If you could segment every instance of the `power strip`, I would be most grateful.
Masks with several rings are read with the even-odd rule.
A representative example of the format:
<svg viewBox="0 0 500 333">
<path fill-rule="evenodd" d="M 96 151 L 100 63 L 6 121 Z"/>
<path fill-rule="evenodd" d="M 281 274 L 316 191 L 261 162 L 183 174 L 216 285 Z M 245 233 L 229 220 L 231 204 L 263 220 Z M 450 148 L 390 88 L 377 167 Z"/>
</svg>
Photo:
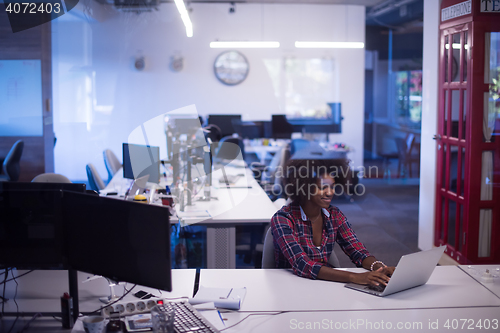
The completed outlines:
<svg viewBox="0 0 500 333">
<path fill-rule="evenodd" d="M 102 311 L 102 317 L 111 317 L 113 312 L 117 312 L 120 314 L 113 314 L 113 316 L 126 316 L 135 314 L 146 313 L 150 312 L 152 308 L 160 302 L 166 303 L 167 300 L 160 298 L 152 298 L 145 300 L 139 299 L 136 301 L 126 301 L 118 302 L 106 307 Z"/>
</svg>

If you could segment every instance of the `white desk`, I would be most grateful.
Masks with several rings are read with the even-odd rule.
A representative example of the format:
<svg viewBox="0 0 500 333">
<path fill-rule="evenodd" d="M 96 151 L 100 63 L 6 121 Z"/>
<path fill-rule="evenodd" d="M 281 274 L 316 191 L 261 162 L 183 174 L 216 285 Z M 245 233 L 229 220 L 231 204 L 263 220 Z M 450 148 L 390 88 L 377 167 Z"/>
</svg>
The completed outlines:
<svg viewBox="0 0 500 333">
<path fill-rule="evenodd" d="M 286 142 L 284 142 L 277 145 L 266 146 L 262 145 L 253 145 L 251 144 L 245 145 L 245 152 L 246 154 L 251 153 L 255 153 L 259 159 L 260 163 L 265 164 L 266 159 L 268 156 L 268 154 L 274 154 L 280 151 L 285 144 L 286 146 Z"/>
<path fill-rule="evenodd" d="M 458 267 L 468 274 L 486 288 L 495 294 L 500 297 L 500 265 L 461 265 Z M 493 277 L 493 282 L 486 282 L 480 278 L 485 272 L 487 268 Z"/>
<path fill-rule="evenodd" d="M 200 285 L 211 287 L 247 287 L 247 292 L 240 311 L 234 311 L 223 313 L 227 327 L 237 324 L 226 332 L 289 332 L 306 331 L 310 332 L 329 331 L 351 332 L 396 331 L 440 332 L 445 331 L 461 332 L 470 330 L 470 324 L 477 330 L 476 325 L 486 323 L 491 328 L 482 330 L 494 332 L 500 330 L 500 299 L 469 276 L 456 266 L 438 266 L 426 285 L 384 297 L 378 297 L 349 289 L 342 283 L 306 279 L 295 276 L 290 270 L 201 270 Z"/>
<path fill-rule="evenodd" d="M 16 280 L 19 285 L 17 289 L 17 295 L 15 299 L 19 307 L 19 312 L 32 313 L 42 312 L 47 313 L 61 313 L 60 298 L 64 293 L 69 291 L 68 273 L 64 270 L 36 270 L 24 276 L 20 277 Z M 110 292 L 107 280 L 101 278 L 83 283 L 87 278 L 95 275 L 81 272 L 78 272 L 79 300 L 80 312 L 85 313 L 91 312 L 105 305 L 99 301 L 99 297 L 109 296 Z M 176 269 L 172 271 L 172 292 L 162 291 L 138 285 L 122 300 L 137 300 L 132 294 L 140 290 L 144 290 L 157 296 L 166 298 L 191 297 L 193 293 L 196 269 Z M 18 311 L 13 301 L 16 287 L 15 281 L 9 281 L 6 287 L 6 296 L 9 300 L 5 305 L 5 313 L 14 314 Z M 120 285 L 115 287 L 115 292 L 117 296 L 123 295 L 125 286 L 128 290 L 134 285 L 129 283 L 125 285 Z M 17 271 L 17 277 L 27 271 Z"/>
<path fill-rule="evenodd" d="M 256 312 L 250 313 L 233 312 L 221 314 L 226 320 L 226 327 L 236 324 L 237 325 L 224 331 L 233 333 L 292 332 L 351 332 L 355 333 L 368 332 L 471 332 L 471 327 L 476 329 L 472 332 L 497 332 L 500 327 L 500 307 L 471 307 L 466 308 L 411 309 L 358 311 L 332 311 L 298 312 L 281 313 L 273 315 L 269 313 L 260 315 Z M 480 329 L 475 327 L 479 322 L 482 326 L 487 320 L 489 329 Z"/>
<path fill-rule="evenodd" d="M 214 185 L 211 191 L 211 196 L 219 200 L 201 201 L 193 200 L 193 205 L 186 207 L 185 212 L 204 210 L 209 212 L 211 218 L 195 220 L 196 225 L 207 225 L 207 268 L 235 268 L 236 255 L 235 250 L 236 242 L 235 229 L 236 225 L 261 224 L 269 223 L 272 217 L 277 210 L 273 203 L 254 178 L 251 170 L 247 168 L 237 168 L 226 165 L 225 170 L 227 175 L 234 175 L 243 174 L 233 186 L 228 188 L 218 183 L 223 174 L 221 169 L 215 170 L 212 175 Z"/>
<path fill-rule="evenodd" d="M 218 198 L 207 201 L 197 201 L 203 194 L 203 190 L 193 199 L 191 206 L 186 206 L 184 210 L 187 213 L 178 212 L 181 219 L 181 226 L 193 224 L 207 226 L 207 268 L 236 268 L 236 254 L 235 250 L 236 244 L 235 227 L 239 225 L 260 224 L 269 223 L 272 217 L 277 210 L 275 206 L 264 191 L 253 177 L 252 171 L 248 168 L 236 167 L 229 165 L 223 167 L 227 175 L 242 175 L 234 185 L 227 188 L 218 182 L 223 175 L 222 169 L 215 169 L 212 174 L 213 184 L 210 196 Z M 123 178 L 122 172 L 118 171 L 106 188 L 106 191 L 120 190 L 125 191 L 130 180 Z M 196 211 L 207 211 L 211 217 L 196 217 Z M 190 218 L 181 218 L 190 213 Z M 162 180 L 161 184 L 166 184 L 168 180 Z M 180 209 L 179 205 L 175 205 L 176 210 Z M 172 218 L 171 223 L 176 223 Z"/>
<path fill-rule="evenodd" d="M 207 287 L 246 287 L 247 291 L 245 299 L 242 304 L 241 311 L 313 311 L 330 310 L 335 311 L 358 310 L 383 310 L 464 307 L 500 306 L 500 298 L 492 293 L 466 274 L 456 266 L 437 266 L 426 285 L 404 291 L 384 297 L 378 297 L 365 293 L 346 288 L 343 283 L 307 279 L 296 276 L 291 270 L 277 269 L 243 270 L 201 270 L 200 279 L 200 285 Z"/>
</svg>

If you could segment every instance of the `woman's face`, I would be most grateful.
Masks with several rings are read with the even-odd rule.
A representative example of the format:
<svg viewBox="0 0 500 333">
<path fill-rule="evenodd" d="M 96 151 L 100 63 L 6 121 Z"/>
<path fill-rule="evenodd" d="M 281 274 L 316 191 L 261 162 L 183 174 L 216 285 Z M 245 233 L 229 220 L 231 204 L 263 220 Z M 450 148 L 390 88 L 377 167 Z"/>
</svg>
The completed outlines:
<svg viewBox="0 0 500 333">
<path fill-rule="evenodd" d="M 317 186 L 317 190 L 311 193 L 311 201 L 322 208 L 328 208 L 332 199 L 334 194 L 334 190 L 335 180 L 331 176 L 327 174 L 328 175 L 323 175 L 318 179 L 316 184 Z"/>
</svg>

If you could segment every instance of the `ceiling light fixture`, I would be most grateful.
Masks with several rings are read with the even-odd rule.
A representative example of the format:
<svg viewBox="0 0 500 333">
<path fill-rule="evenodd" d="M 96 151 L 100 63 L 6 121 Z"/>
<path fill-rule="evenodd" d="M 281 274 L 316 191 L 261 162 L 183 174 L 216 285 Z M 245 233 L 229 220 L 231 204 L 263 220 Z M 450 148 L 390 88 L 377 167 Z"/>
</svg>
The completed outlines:
<svg viewBox="0 0 500 333">
<path fill-rule="evenodd" d="M 186 29 L 186 33 L 187 37 L 192 37 L 193 35 L 193 27 L 187 10 L 183 0 L 174 0 L 177 8 L 181 16 L 181 18 L 184 24 Z"/>
<path fill-rule="evenodd" d="M 281 47 L 279 42 L 271 41 L 238 41 L 226 42 L 222 42 L 216 41 L 218 42 L 211 42 L 210 44 L 210 48 L 277 48 Z"/>
<path fill-rule="evenodd" d="M 298 48 L 359 48 L 364 48 L 364 43 L 362 42 L 314 42 L 296 41 L 295 43 L 295 47 Z"/>
<path fill-rule="evenodd" d="M 458 49 L 458 51 L 461 47 L 461 44 L 459 43 L 452 43 L 452 48 L 454 49 Z M 445 44 L 445 49 L 449 50 L 449 44 Z M 468 44 L 465 44 L 464 47 L 466 49 L 468 49 Z"/>
</svg>

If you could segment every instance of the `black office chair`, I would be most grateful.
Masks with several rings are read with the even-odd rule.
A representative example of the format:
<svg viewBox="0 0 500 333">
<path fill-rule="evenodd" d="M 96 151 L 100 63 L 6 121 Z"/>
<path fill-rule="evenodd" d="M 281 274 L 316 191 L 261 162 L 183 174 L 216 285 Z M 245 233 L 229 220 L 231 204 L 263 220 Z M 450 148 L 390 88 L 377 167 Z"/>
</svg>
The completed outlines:
<svg viewBox="0 0 500 333">
<path fill-rule="evenodd" d="M 0 181 L 18 181 L 20 174 L 20 161 L 22 154 L 24 146 L 24 142 L 21 140 L 17 140 L 13 145 L 5 158 L 3 162 L 3 173 L 0 177 Z"/>
<path fill-rule="evenodd" d="M 221 132 L 220 128 L 216 125 L 212 124 L 210 124 L 203 128 L 208 132 L 205 132 L 205 137 L 211 139 L 212 143 L 219 142 L 222 138 Z"/>
</svg>

